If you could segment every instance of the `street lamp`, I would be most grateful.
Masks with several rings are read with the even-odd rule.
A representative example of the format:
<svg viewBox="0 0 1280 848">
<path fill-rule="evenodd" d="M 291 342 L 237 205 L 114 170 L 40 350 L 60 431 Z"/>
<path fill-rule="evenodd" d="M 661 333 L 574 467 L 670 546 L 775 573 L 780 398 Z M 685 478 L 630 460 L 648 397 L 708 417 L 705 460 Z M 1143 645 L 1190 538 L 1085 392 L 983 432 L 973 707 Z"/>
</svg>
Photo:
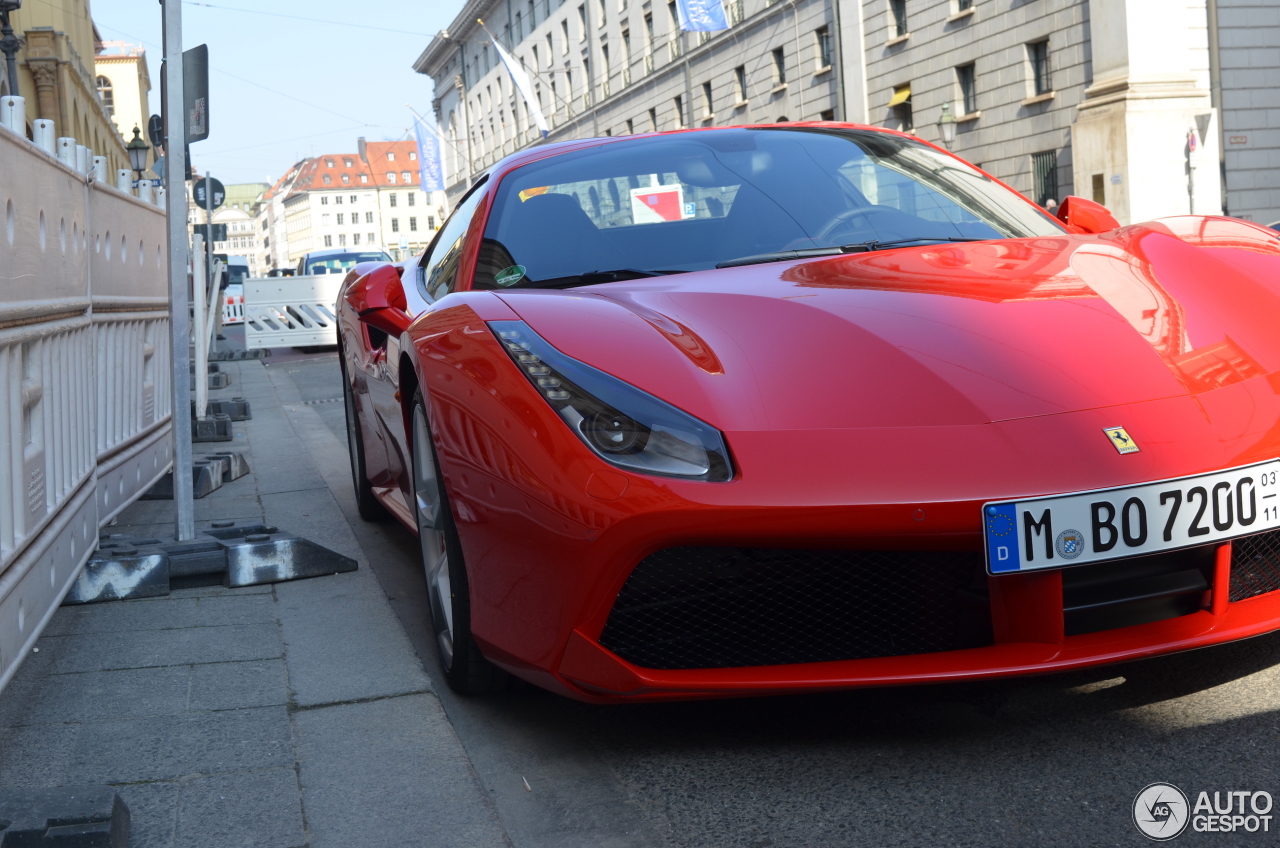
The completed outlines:
<svg viewBox="0 0 1280 848">
<path fill-rule="evenodd" d="M 942 103 L 942 113 L 936 125 L 940 133 L 942 141 L 947 149 L 950 150 L 955 140 L 956 134 L 956 119 L 950 112 L 950 103 Z"/>
<path fill-rule="evenodd" d="M 9 86 L 9 96 L 19 96 L 16 61 L 16 55 L 21 46 L 21 42 L 14 34 L 10 21 L 10 13 L 16 11 L 21 8 L 21 0 L 0 0 L 0 52 L 5 53 Z"/>
<path fill-rule="evenodd" d="M 134 138 L 127 144 L 126 148 L 132 168 L 135 172 L 137 181 L 142 179 L 142 171 L 147 167 L 147 158 L 150 148 L 148 144 L 140 138 L 140 128 L 136 124 L 133 130 Z"/>
</svg>

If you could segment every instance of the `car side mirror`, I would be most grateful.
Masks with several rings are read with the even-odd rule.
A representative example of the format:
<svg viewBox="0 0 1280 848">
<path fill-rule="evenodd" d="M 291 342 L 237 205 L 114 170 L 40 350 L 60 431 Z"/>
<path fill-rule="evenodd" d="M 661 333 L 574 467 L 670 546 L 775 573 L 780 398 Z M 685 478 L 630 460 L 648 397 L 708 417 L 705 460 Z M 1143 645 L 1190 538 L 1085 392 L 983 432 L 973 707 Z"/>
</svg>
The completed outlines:
<svg viewBox="0 0 1280 848">
<path fill-rule="evenodd" d="M 407 309 L 407 301 L 397 268 L 389 264 L 383 264 L 356 280 L 348 286 L 343 296 L 346 302 L 357 314 L 362 322 L 397 338 L 407 329 L 411 322 Z"/>
<path fill-rule="evenodd" d="M 1096 234 L 1110 231 L 1118 228 L 1120 224 L 1103 205 L 1081 197 L 1068 196 L 1062 202 L 1054 214 L 1061 222 L 1086 234 Z"/>
</svg>

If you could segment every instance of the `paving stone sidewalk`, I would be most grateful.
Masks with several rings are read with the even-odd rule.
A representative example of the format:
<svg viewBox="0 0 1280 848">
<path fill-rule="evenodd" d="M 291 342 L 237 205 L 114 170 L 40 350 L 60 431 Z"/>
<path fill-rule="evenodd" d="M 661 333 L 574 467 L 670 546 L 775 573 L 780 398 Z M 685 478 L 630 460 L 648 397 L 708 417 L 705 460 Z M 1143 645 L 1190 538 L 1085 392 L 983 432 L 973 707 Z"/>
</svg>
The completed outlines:
<svg viewBox="0 0 1280 848">
<path fill-rule="evenodd" d="M 285 410 L 303 402 L 289 379 L 273 379 L 270 367 L 253 360 L 222 364 L 233 376 L 231 386 L 213 398 L 247 397 L 253 420 L 234 424 L 235 441 L 196 446 L 196 452 L 245 451 L 253 473 L 195 502 L 198 530 L 219 519 L 274 524 L 360 561 L 354 573 L 231 590 L 218 586 L 176 590 L 168 597 L 60 608 L 0 699 L 0 789 L 111 783 L 131 807 L 133 848 L 427 846 L 496 846 L 511 845 L 443 710 L 420 660 L 390 608 L 345 517 Z M 125 512 L 111 532 L 143 536 L 172 535 L 172 501 L 140 501 Z"/>
</svg>

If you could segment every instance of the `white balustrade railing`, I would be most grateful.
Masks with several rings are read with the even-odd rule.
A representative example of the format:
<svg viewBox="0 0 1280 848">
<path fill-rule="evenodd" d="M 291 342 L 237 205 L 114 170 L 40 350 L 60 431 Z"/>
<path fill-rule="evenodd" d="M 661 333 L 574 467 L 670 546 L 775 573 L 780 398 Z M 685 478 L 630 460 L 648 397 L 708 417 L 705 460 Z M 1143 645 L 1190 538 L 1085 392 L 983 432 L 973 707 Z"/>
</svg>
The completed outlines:
<svg viewBox="0 0 1280 848">
<path fill-rule="evenodd" d="M 159 209 L 111 186 L 101 171 L 106 162 L 73 139 L 57 138 L 52 121 L 36 120 L 37 144 L 5 128 L 0 131 L 0 281 L 5 289 L 0 305 L 0 687 L 9 679 L 96 545 L 99 528 L 145 491 L 170 467 L 172 452 L 165 217 Z M 9 103 L 3 118 L 12 118 L 21 104 Z"/>
</svg>

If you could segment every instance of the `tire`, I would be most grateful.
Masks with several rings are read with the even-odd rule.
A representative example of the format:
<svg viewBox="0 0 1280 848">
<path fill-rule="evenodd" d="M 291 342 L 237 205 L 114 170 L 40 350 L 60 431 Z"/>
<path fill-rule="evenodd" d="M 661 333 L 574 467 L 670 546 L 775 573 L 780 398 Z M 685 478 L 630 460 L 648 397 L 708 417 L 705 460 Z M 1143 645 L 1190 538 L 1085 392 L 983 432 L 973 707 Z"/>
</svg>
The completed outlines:
<svg viewBox="0 0 1280 848">
<path fill-rule="evenodd" d="M 368 478 L 360 421 L 355 409 L 353 395 L 344 357 L 340 357 L 343 385 L 343 395 L 350 463 L 358 511 L 361 518 L 367 521 L 385 521 L 390 515 L 375 496 Z"/>
<path fill-rule="evenodd" d="M 483 657 L 471 636 L 469 586 L 460 542 L 439 468 L 420 388 L 415 394 L 413 405 L 412 434 L 414 509 L 440 667 L 450 688 L 463 695 L 486 694 L 501 690 L 507 682 L 507 674 Z"/>
</svg>

